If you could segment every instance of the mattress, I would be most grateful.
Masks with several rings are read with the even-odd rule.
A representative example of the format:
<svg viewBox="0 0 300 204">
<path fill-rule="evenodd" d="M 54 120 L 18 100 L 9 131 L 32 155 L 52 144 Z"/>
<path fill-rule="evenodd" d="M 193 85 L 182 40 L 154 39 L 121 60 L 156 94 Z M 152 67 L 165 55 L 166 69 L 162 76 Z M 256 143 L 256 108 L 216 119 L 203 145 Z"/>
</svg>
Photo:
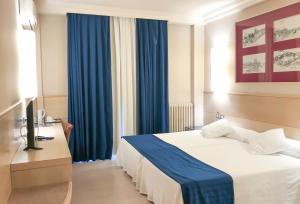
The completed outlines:
<svg viewBox="0 0 300 204">
<path fill-rule="evenodd" d="M 223 137 L 214 139 L 207 139 L 202 136 L 200 130 L 183 132 L 163 134 L 156 134 L 160 139 L 179 148 L 194 157 L 228 174 L 233 178 L 235 199 L 235 204 L 295 204 L 300 203 L 300 160 L 295 158 L 279 154 L 277 155 L 261 155 L 255 154 L 250 150 L 248 145 L 239 141 Z M 117 161 L 127 174 L 131 176 L 139 192 L 147 195 L 148 200 L 152 201 L 157 204 L 183 204 L 181 189 L 178 183 L 163 173 L 124 140 L 121 140 L 117 156 Z"/>
</svg>

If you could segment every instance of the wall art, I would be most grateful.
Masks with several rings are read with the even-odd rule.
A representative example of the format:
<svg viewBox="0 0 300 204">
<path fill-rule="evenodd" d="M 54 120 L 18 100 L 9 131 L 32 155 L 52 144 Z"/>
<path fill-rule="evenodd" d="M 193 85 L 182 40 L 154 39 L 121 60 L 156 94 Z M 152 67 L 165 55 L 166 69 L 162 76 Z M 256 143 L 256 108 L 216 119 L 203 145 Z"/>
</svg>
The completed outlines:
<svg viewBox="0 0 300 204">
<path fill-rule="evenodd" d="M 297 15 L 293 16 L 274 21 L 274 42 L 278 42 L 293 39 L 300 38 L 300 15 Z"/>
<path fill-rule="evenodd" d="M 243 74 L 261 73 L 264 73 L 265 71 L 265 61 L 266 57 L 265 53 L 261 53 L 257 54 L 247 55 L 243 56 Z"/>
<path fill-rule="evenodd" d="M 274 53 L 274 60 L 273 71 L 276 72 L 287 72 L 300 71 L 300 48 L 293 48 L 295 49 L 291 49 L 276 51 Z"/>
<path fill-rule="evenodd" d="M 251 18 L 236 23 L 236 82 L 300 82 L 300 2 Z"/>
<path fill-rule="evenodd" d="M 265 44 L 266 40 L 265 42 L 266 35 L 265 37 L 266 30 L 265 25 L 264 23 L 263 25 L 261 25 L 253 27 L 243 30 L 243 48 L 251 47 Z"/>
</svg>

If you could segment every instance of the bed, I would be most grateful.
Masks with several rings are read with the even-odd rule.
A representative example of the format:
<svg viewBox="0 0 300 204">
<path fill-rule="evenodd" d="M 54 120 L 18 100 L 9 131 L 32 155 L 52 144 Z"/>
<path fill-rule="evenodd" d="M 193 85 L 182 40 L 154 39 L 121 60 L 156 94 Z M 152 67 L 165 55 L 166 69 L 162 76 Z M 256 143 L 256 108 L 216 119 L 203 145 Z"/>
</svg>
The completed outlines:
<svg viewBox="0 0 300 204">
<path fill-rule="evenodd" d="M 197 159 L 230 175 L 233 179 L 234 195 L 234 203 L 239 204 L 295 204 L 300 203 L 300 163 L 299 159 L 279 154 L 275 155 L 263 155 L 253 154 L 246 143 L 236 140 L 224 137 L 212 139 L 207 139 L 202 136 L 200 130 L 162 134 L 156 134 L 155 136 L 163 141 L 176 147 Z M 132 179 L 140 193 L 147 195 L 147 199 L 157 204 L 184 204 L 182 195 L 181 186 L 174 180 L 160 170 L 141 154 L 130 144 L 126 140 L 122 139 L 118 151 L 117 158 L 117 162 Z"/>
</svg>

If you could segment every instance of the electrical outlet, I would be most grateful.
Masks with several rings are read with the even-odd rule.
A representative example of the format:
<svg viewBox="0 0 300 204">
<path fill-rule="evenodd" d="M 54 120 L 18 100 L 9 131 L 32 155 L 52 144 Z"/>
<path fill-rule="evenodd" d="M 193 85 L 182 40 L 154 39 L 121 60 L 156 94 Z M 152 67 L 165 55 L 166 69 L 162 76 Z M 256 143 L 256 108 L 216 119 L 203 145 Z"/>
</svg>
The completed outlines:
<svg viewBox="0 0 300 204">
<path fill-rule="evenodd" d="M 20 116 L 22 117 L 18 117 L 20 118 L 17 120 L 18 124 L 19 122 L 21 126 L 27 125 L 26 124 L 26 122 L 27 120 L 25 116 Z"/>
<path fill-rule="evenodd" d="M 225 118 L 224 114 L 222 114 L 219 112 L 217 112 L 216 115 L 216 119 L 219 120 Z"/>
</svg>

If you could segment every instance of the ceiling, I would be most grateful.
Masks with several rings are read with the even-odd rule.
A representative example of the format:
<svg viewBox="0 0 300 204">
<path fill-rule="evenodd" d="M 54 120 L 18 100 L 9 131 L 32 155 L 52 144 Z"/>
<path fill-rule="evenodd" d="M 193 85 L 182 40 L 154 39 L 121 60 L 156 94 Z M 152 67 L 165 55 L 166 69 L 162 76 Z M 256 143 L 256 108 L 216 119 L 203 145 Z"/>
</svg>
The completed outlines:
<svg viewBox="0 0 300 204">
<path fill-rule="evenodd" d="M 163 19 L 175 22 L 189 24 L 196 24 L 211 21 L 216 18 L 229 14 L 261 2 L 265 0 L 36 0 L 39 13 L 52 13 L 63 14 L 70 12 L 92 13 L 105 15 L 129 17 L 152 18 Z"/>
</svg>

